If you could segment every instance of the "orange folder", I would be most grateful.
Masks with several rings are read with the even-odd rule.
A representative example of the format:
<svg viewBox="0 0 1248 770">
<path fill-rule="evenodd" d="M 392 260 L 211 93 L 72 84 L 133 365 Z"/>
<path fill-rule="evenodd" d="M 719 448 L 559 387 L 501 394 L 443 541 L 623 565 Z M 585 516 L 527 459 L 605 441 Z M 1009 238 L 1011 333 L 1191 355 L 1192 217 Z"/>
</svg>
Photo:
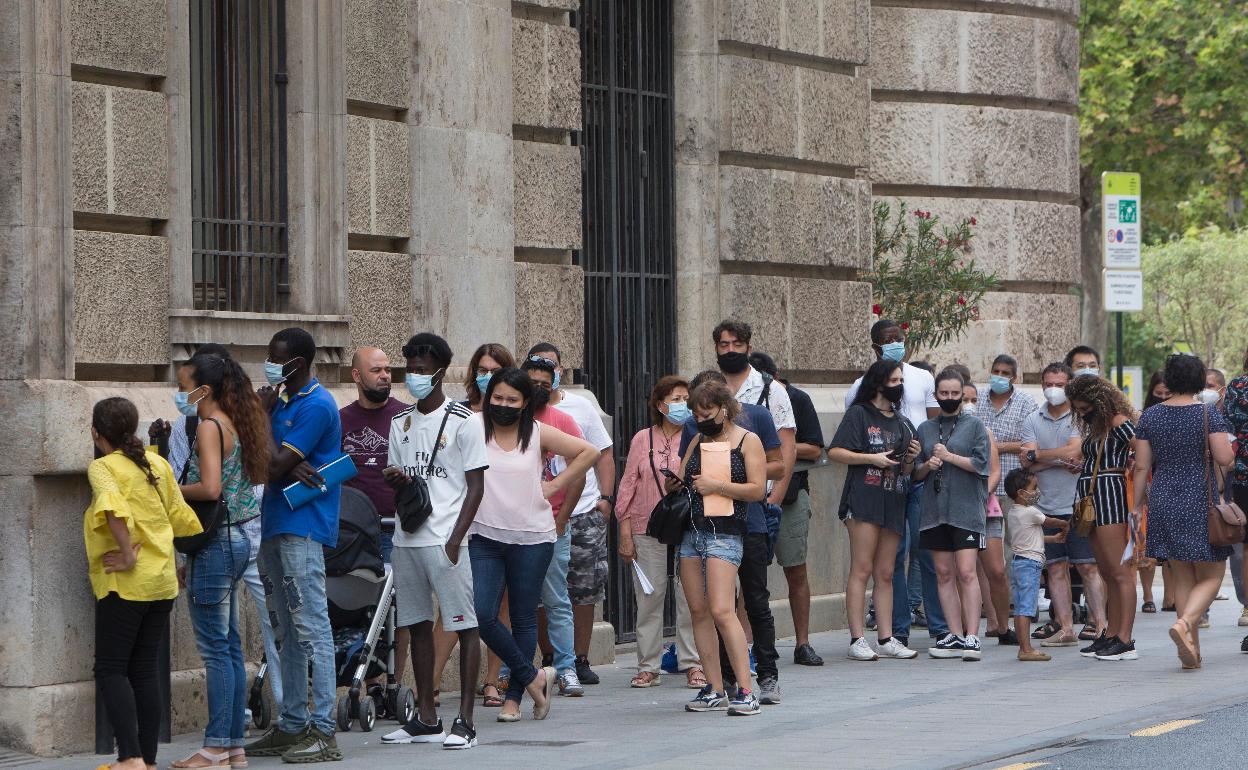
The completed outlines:
<svg viewBox="0 0 1248 770">
<path fill-rule="evenodd" d="M 700 445 L 701 474 L 707 479 L 731 483 L 731 446 L 725 442 L 717 443 L 705 443 Z M 705 517 L 724 517 L 733 515 L 733 499 L 727 496 L 718 494 L 708 494 L 703 497 Z"/>
</svg>

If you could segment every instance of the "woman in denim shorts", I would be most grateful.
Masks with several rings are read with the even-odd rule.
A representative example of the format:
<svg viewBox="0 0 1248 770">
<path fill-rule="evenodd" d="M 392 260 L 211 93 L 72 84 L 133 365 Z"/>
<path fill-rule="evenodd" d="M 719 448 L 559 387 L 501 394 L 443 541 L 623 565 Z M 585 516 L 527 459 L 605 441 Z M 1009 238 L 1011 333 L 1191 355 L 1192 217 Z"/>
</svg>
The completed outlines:
<svg viewBox="0 0 1248 770">
<path fill-rule="evenodd" d="M 735 591 L 738 568 L 742 558 L 748 500 L 761 500 L 765 494 L 765 455 L 760 438 L 732 422 L 741 409 L 727 385 L 714 381 L 701 384 L 688 399 L 700 434 L 691 443 L 681 463 L 680 476 L 691 497 L 691 521 L 679 549 L 681 579 L 692 617 L 696 645 L 708 683 L 686 707 L 687 712 L 724 711 L 745 716 L 758 713 L 758 700 L 749 687 L 751 681 L 745 635 L 735 610 Z M 725 481 L 702 475 L 702 443 L 730 445 L 730 481 Z M 717 629 L 730 656 L 735 681 L 742 684 L 729 700 L 723 691 L 723 678 L 719 660 Z M 707 517 L 704 495 L 722 496 L 732 499 L 731 515 Z M 669 489 L 681 483 L 669 479 Z"/>
</svg>

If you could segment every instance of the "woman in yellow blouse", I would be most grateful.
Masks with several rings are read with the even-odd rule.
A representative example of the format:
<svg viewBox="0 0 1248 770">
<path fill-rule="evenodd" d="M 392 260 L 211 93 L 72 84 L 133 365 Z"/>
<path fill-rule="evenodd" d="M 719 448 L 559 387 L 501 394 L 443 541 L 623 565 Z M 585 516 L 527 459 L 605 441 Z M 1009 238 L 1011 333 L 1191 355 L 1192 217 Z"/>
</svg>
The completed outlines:
<svg viewBox="0 0 1248 770">
<path fill-rule="evenodd" d="M 93 494 L 91 505 L 84 514 L 83 527 L 91 584 L 97 601 L 95 632 L 95 676 L 116 734 L 119 761 L 110 766 L 116 770 L 140 770 L 155 766 L 160 719 L 160 694 L 157 673 L 157 654 L 178 589 L 173 538 L 201 533 L 202 527 L 195 513 L 184 500 L 169 464 L 155 453 L 147 452 L 137 436 L 138 414 L 134 404 L 123 398 L 107 398 L 94 405 L 90 435 L 103 456 L 92 462 L 87 471 Z"/>
</svg>

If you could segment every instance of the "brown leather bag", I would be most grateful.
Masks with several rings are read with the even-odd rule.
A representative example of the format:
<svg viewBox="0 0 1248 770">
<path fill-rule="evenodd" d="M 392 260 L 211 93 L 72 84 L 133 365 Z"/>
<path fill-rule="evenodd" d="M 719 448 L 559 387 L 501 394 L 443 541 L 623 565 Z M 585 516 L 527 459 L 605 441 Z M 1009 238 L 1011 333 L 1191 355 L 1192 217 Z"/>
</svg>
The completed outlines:
<svg viewBox="0 0 1248 770">
<path fill-rule="evenodd" d="M 1223 495 L 1224 483 L 1222 469 L 1214 465 L 1209 444 L 1209 407 L 1205 406 L 1204 415 L 1205 451 L 1205 485 L 1209 495 L 1209 505 L 1207 515 L 1209 543 L 1215 547 L 1228 547 L 1244 541 L 1246 524 L 1248 520 L 1237 504 Z M 1209 471 L 1212 466 L 1216 477 L 1216 487 Z"/>
</svg>

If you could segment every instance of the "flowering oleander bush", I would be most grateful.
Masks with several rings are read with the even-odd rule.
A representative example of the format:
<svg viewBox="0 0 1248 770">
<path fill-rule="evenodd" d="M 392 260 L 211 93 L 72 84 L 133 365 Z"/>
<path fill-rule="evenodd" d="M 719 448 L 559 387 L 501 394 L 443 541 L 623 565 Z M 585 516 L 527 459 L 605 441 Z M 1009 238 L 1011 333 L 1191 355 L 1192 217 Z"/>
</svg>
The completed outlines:
<svg viewBox="0 0 1248 770">
<path fill-rule="evenodd" d="M 877 202 L 873 208 L 874 241 L 872 270 L 868 277 L 873 287 L 873 314 L 900 321 L 906 333 L 907 351 L 931 350 L 957 337 L 971 322 L 979 319 L 979 307 L 984 294 L 1001 285 L 995 274 L 980 269 L 971 255 L 976 218 L 964 219 L 953 227 L 946 226 L 929 211 L 908 211 L 904 203 L 899 204 L 895 216 L 887 203 Z"/>
</svg>

